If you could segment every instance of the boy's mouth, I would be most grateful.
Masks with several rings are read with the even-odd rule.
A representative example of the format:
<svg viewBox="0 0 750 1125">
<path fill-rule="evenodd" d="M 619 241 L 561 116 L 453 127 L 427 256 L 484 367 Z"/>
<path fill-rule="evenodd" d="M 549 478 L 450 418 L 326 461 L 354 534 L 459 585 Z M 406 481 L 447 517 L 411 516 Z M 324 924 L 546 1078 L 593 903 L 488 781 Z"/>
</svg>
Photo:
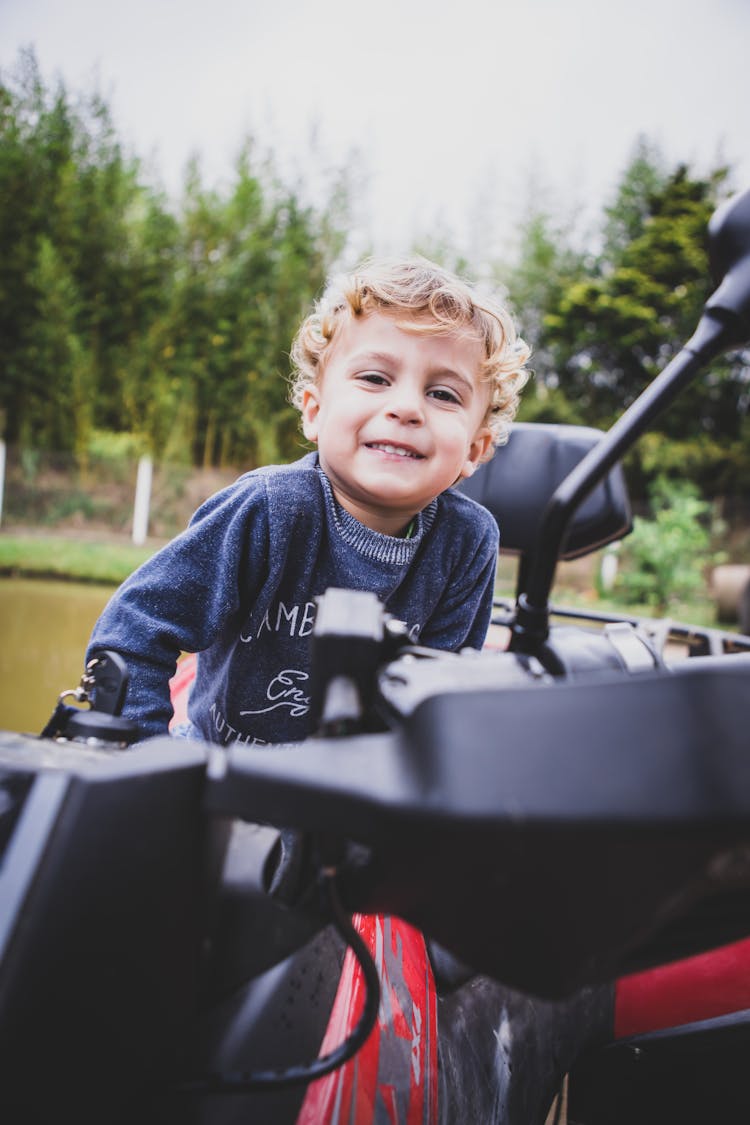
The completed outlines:
<svg viewBox="0 0 750 1125">
<path fill-rule="evenodd" d="M 365 447 L 401 457 L 415 459 L 424 459 L 424 455 L 408 447 L 393 444 L 385 442 L 367 442 Z"/>
</svg>

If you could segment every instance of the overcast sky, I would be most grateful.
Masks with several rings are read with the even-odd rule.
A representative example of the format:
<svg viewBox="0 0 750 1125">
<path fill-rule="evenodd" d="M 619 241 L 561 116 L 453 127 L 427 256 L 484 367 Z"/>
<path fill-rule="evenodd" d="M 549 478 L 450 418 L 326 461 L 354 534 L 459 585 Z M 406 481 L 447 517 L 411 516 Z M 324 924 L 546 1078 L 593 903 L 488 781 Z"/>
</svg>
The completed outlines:
<svg viewBox="0 0 750 1125">
<path fill-rule="evenodd" d="M 222 186 L 246 134 L 253 133 L 285 163 L 297 158 L 304 167 L 310 134 L 315 129 L 319 148 L 333 164 L 344 162 L 352 148 L 361 151 L 364 171 L 362 222 L 377 249 L 400 249 L 418 231 L 452 230 L 465 240 L 506 239 L 534 193 L 559 212 L 598 213 L 641 133 L 660 144 L 669 163 L 686 160 L 700 173 L 724 159 L 734 167 L 737 188 L 750 183 L 750 0 L 401 0 L 354 4 L 351 0 L 89 0 L 0 0 L 0 69 L 12 67 L 22 46 L 34 46 L 45 79 L 62 76 L 71 92 L 101 91 L 112 110 L 119 135 L 171 192 L 178 192 L 188 155 L 199 152 L 208 186 Z"/>
</svg>

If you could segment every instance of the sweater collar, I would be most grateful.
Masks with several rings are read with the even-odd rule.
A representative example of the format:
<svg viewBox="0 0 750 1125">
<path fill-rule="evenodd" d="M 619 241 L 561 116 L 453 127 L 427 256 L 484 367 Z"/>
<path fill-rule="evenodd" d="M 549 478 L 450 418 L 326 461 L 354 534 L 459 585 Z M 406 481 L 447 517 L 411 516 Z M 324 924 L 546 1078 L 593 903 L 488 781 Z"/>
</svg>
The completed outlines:
<svg viewBox="0 0 750 1125">
<path fill-rule="evenodd" d="M 410 538 L 394 537 L 376 531 L 367 527 L 348 512 L 336 501 L 330 481 L 318 462 L 317 469 L 322 485 L 327 511 L 339 537 L 348 545 L 367 558 L 386 563 L 403 564 L 412 562 L 422 540 L 434 523 L 437 511 L 437 498 L 432 501 L 414 517 L 414 529 Z"/>
</svg>

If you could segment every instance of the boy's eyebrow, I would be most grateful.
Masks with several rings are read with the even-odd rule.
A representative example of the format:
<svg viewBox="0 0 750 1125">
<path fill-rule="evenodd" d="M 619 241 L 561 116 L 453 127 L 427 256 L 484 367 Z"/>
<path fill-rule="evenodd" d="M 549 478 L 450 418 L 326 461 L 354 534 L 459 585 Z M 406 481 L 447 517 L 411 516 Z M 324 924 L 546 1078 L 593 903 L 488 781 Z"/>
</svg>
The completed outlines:
<svg viewBox="0 0 750 1125">
<path fill-rule="evenodd" d="M 395 353 L 376 351 L 363 351 L 365 352 L 354 353 L 350 358 L 351 365 L 360 365 L 364 363 L 381 364 L 398 364 L 399 358 Z"/>
</svg>

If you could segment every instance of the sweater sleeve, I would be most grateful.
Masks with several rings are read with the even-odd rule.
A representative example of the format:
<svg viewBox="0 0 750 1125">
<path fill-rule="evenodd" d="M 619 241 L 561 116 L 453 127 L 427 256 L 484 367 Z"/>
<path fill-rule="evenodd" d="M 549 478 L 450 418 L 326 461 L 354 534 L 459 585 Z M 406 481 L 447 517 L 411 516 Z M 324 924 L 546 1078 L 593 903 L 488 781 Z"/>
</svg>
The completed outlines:
<svg viewBox="0 0 750 1125">
<path fill-rule="evenodd" d="M 144 738 L 166 733 L 172 714 L 169 686 L 180 653 L 204 651 L 252 597 L 267 558 L 268 525 L 264 486 L 248 486 L 244 477 L 234 485 L 208 500 L 195 514 L 188 528 L 138 569 L 111 598 L 95 626 L 86 653 L 87 662 L 98 650 L 113 649 L 125 658 L 131 676 L 122 715 L 136 721 Z"/>
<path fill-rule="evenodd" d="M 498 530 L 494 518 L 483 508 L 474 503 L 468 525 L 463 530 L 462 540 L 466 544 L 454 566 L 439 605 L 424 625 L 420 635 L 420 642 L 428 646 L 455 651 L 464 647 L 483 648 L 492 612 L 499 542 Z"/>
</svg>

